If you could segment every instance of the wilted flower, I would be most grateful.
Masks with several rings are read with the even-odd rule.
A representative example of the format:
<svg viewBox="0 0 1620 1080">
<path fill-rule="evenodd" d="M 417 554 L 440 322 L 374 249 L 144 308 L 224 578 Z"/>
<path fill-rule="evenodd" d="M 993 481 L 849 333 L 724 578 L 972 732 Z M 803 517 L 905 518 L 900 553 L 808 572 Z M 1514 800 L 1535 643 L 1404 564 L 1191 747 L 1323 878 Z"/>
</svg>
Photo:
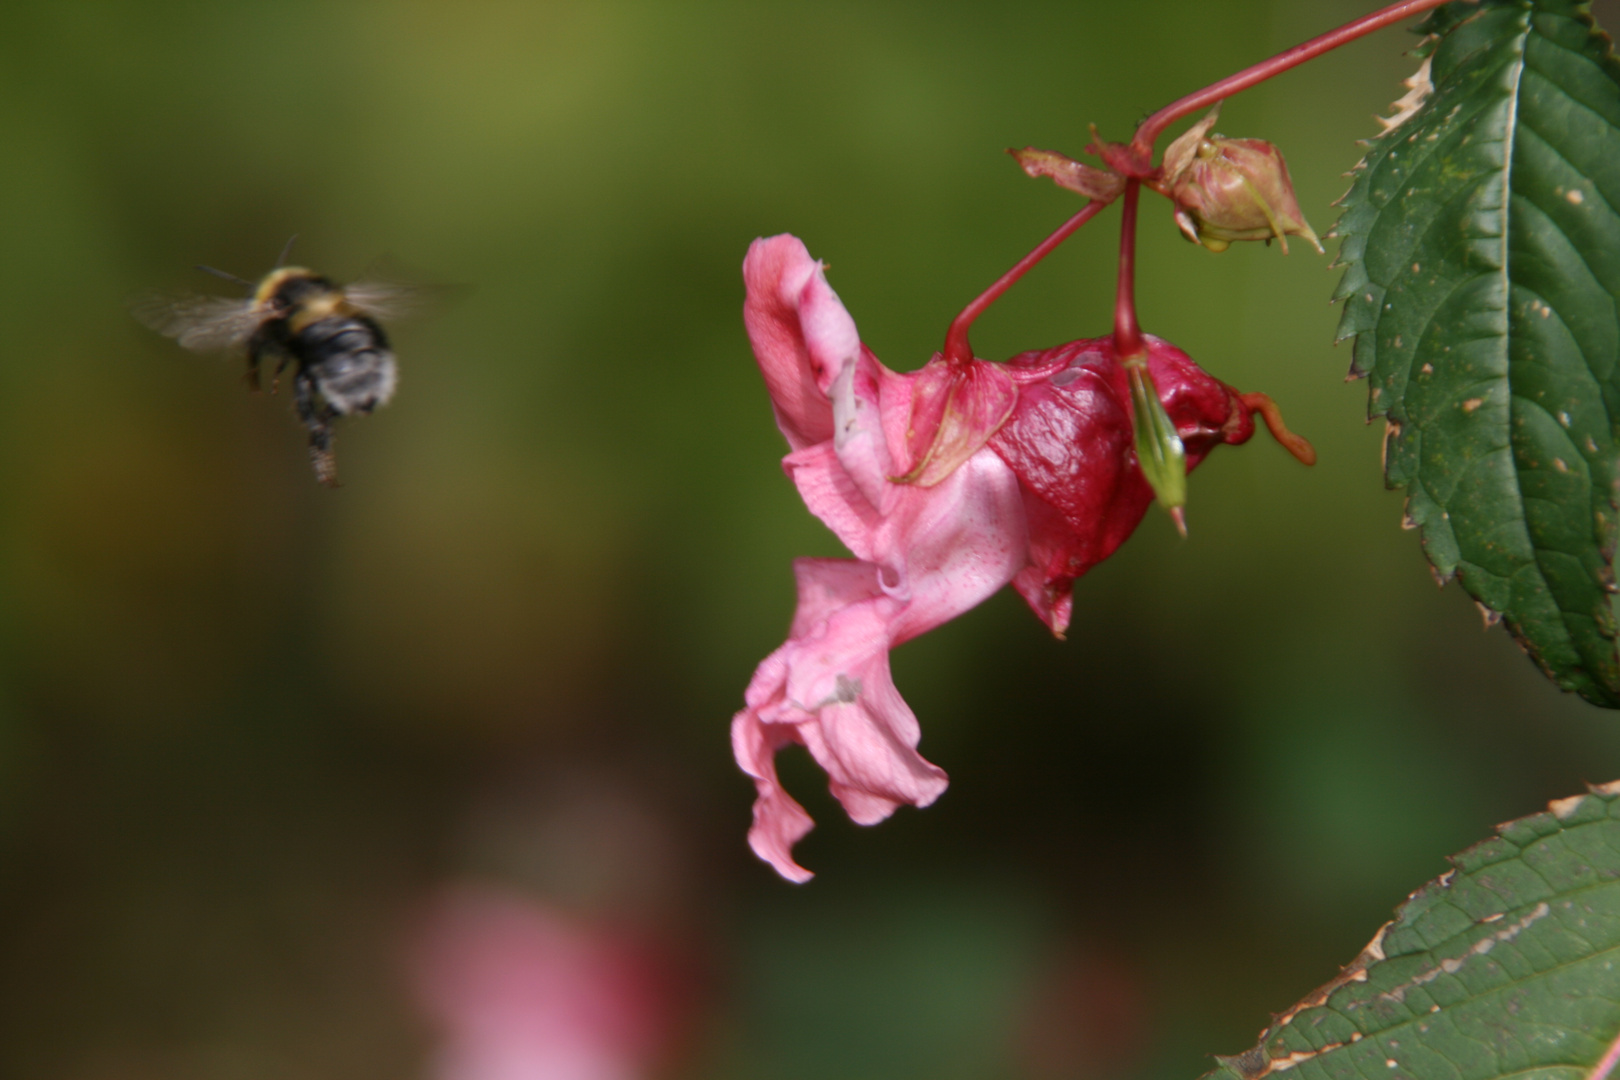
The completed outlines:
<svg viewBox="0 0 1620 1080">
<path fill-rule="evenodd" d="M 1014 374 L 1038 373 L 1039 377 L 1020 385 L 1020 399 L 1011 419 L 991 440 L 990 447 L 1015 470 L 1023 492 L 1029 543 L 1028 562 L 1012 584 L 1055 634 L 1062 635 L 1071 618 L 1073 581 L 1111 555 L 1135 529 L 1155 497 L 1135 458 L 1130 381 L 1110 336 L 1017 355 L 1005 365 Z M 1180 349 L 1150 334 L 1144 338 L 1149 369 L 1163 405 L 1182 442 L 1189 473 L 1218 443 L 1241 444 L 1253 436 L 1255 403 L 1206 373 Z"/>
<path fill-rule="evenodd" d="M 813 826 L 810 817 L 778 782 L 773 755 L 786 744 L 804 745 L 828 774 L 830 789 L 857 824 L 876 824 L 903 803 L 925 807 L 944 791 L 947 776 L 918 754 L 919 724 L 891 681 L 888 650 L 956 616 L 1011 582 L 1055 634 L 1068 626 L 1072 582 L 1115 550 L 1140 521 L 1154 496 L 1134 459 L 1130 382 L 1109 337 L 1020 355 L 1004 365 L 936 359 L 916 373 L 897 374 L 884 367 L 860 342 L 854 323 L 799 239 L 785 235 L 754 241 L 744 264 L 746 326 L 790 452 L 782 463 L 810 509 L 846 544 L 856 559 L 797 559 L 798 608 L 786 643 L 759 664 L 731 730 L 736 758 L 758 788 L 750 843 L 756 853 L 793 881 L 812 876 L 792 859 L 791 848 Z M 1144 341 L 1149 369 L 1192 468 L 1217 443 L 1249 439 L 1259 396 L 1247 399 L 1205 373 L 1177 348 L 1151 336 Z"/>
<path fill-rule="evenodd" d="M 1210 134 L 1218 118 L 1219 105 L 1170 144 L 1163 157 L 1163 180 L 1155 186 L 1176 202 L 1176 221 L 1188 238 L 1218 252 L 1235 240 L 1269 240 L 1276 236 L 1287 253 L 1286 235 L 1302 236 L 1322 252 L 1320 242 L 1302 214 L 1281 152 L 1272 143 L 1256 139 L 1236 139 Z"/>
</svg>

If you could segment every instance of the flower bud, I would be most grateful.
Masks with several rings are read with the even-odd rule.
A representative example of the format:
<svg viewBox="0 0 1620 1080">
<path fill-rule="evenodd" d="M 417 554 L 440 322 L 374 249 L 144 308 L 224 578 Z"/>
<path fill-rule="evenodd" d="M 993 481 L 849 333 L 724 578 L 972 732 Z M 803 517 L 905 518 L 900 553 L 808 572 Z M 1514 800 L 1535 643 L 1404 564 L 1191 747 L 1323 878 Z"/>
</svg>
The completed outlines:
<svg viewBox="0 0 1620 1080">
<path fill-rule="evenodd" d="M 1188 238 L 1218 253 L 1235 240 L 1281 240 L 1283 252 L 1287 253 L 1286 235 L 1302 236 L 1322 252 L 1321 244 L 1300 210 L 1281 151 L 1269 142 L 1256 139 L 1236 139 L 1210 134 L 1218 117 L 1219 105 L 1167 147 L 1163 161 L 1163 179 L 1158 187 L 1177 204 L 1176 221 Z"/>
</svg>

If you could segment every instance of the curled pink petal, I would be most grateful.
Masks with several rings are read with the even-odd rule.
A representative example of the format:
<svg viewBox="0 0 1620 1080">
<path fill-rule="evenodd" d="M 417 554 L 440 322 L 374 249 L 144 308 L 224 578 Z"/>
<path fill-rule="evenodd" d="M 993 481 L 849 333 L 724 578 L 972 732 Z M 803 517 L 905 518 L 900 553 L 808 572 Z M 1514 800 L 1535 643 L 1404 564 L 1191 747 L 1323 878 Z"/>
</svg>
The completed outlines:
<svg viewBox="0 0 1620 1080">
<path fill-rule="evenodd" d="M 792 881 L 806 881 L 811 874 L 792 859 L 791 848 L 812 826 L 807 813 L 781 786 L 774 768 L 774 752 L 790 743 L 805 746 L 829 775 L 829 788 L 858 824 L 881 822 L 902 802 L 922 806 L 932 802 L 946 788 L 946 775 L 916 752 L 921 729 L 894 687 L 889 672 L 890 623 L 905 604 L 887 595 L 879 581 L 880 570 L 874 564 L 852 560 L 800 559 L 795 562 L 800 601 L 789 641 L 759 665 L 733 726 L 733 744 L 740 766 L 755 779 L 757 797 L 749 842 L 756 853 Z"/>
<path fill-rule="evenodd" d="M 828 440 L 832 434 L 832 411 L 825 392 L 860 344 L 854 323 L 826 281 L 820 263 L 812 259 L 801 241 L 786 234 L 754 241 L 743 264 L 747 294 L 744 306 L 744 323 L 771 396 L 779 427 L 794 450 Z"/>
<path fill-rule="evenodd" d="M 755 241 L 745 264 L 747 325 L 783 431 L 793 449 L 783 463 L 810 510 L 828 524 L 858 559 L 797 561 L 799 603 L 788 641 L 759 666 L 733 723 L 733 745 L 739 764 L 755 781 L 757 796 L 749 842 L 756 853 L 792 881 L 810 876 L 792 857 L 792 846 L 812 827 L 807 813 L 781 786 L 773 763 L 776 750 L 802 744 L 829 776 L 829 789 L 858 824 L 876 824 L 903 804 L 926 806 L 944 792 L 946 775 L 916 752 L 921 730 L 889 674 L 889 649 L 975 606 L 1014 577 L 1027 561 L 1027 537 L 1018 482 L 1011 469 L 983 444 L 989 433 L 976 419 L 993 412 L 998 425 L 1017 392 L 999 371 L 966 382 L 947 411 L 954 425 L 947 450 L 954 463 L 930 476 L 931 486 L 894 483 L 897 463 L 904 460 L 917 376 L 890 372 L 860 344 L 851 321 L 803 245 L 791 236 Z M 994 402 L 978 400 L 984 386 L 1002 391 Z"/>
<path fill-rule="evenodd" d="M 777 750 L 794 742 L 795 728 L 762 723 L 756 710 L 749 707 L 738 712 L 732 722 L 733 753 L 741 769 L 755 780 L 757 796 L 753 811 L 753 824 L 748 835 L 750 846 L 758 857 L 772 865 L 784 878 L 797 883 L 808 881 L 813 874 L 793 860 L 792 851 L 795 844 L 813 828 L 813 821 L 803 807 L 782 788 L 776 772 L 774 759 Z M 768 659 L 750 688 L 762 685 Z"/>
</svg>

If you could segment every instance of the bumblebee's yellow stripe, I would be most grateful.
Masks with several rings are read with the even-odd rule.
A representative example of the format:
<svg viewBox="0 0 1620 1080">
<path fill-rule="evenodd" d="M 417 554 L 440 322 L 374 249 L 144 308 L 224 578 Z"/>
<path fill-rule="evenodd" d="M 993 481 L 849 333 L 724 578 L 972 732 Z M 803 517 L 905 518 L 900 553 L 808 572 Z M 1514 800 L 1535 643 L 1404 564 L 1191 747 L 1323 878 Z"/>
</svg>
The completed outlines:
<svg viewBox="0 0 1620 1080">
<path fill-rule="evenodd" d="M 309 325 L 332 316 L 352 314 L 354 309 L 347 303 L 341 291 L 332 291 L 306 301 L 299 305 L 289 318 L 288 325 L 290 332 L 296 335 Z"/>
<path fill-rule="evenodd" d="M 259 305 L 266 304 L 278 289 L 288 280 L 297 277 L 315 277 L 314 272 L 306 268 L 298 267 L 283 267 L 272 272 L 261 281 L 254 295 L 254 304 Z"/>
</svg>

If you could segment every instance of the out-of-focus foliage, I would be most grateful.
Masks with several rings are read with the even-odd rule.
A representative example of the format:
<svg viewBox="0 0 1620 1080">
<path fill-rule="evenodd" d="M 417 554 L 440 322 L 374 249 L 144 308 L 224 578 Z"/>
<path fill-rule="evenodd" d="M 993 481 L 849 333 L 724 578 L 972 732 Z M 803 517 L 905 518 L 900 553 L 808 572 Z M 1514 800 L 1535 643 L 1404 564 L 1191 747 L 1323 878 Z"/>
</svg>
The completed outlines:
<svg viewBox="0 0 1620 1080">
<path fill-rule="evenodd" d="M 1355 371 L 1373 376 L 1370 413 L 1387 419 L 1386 477 L 1408 491 L 1407 516 L 1440 578 L 1460 577 L 1464 588 L 1507 626 L 1555 682 L 1601 705 L 1620 706 L 1620 666 L 1611 601 L 1620 500 L 1613 415 L 1620 406 L 1620 259 L 1620 65 L 1582 0 L 1493 0 L 1446 5 L 1424 24 L 1431 35 L 1412 95 L 1362 161 L 1337 230 L 1347 268 L 1336 295 L 1346 303 L 1338 334 L 1355 338 Z"/>
<path fill-rule="evenodd" d="M 842 823 L 811 770 L 786 761 L 785 780 L 824 825 L 800 847 L 821 876 L 804 890 L 784 885 L 743 846 L 752 789 L 731 764 L 725 728 L 754 664 L 781 639 L 792 605 L 791 557 L 842 554 L 780 475 L 781 445 L 740 324 L 740 261 L 752 237 L 793 230 L 821 257 L 876 353 L 900 369 L 925 362 L 954 312 L 1073 211 L 1073 195 L 1024 180 L 1004 146 L 1081 146 L 1089 120 L 1114 139 L 1169 99 L 1365 11 L 1351 0 L 1159 4 L 1153 16 L 1109 3 L 298 2 L 269 5 L 149 3 L 13 4 L 0 9 L 0 198 L 8 228 L 0 281 L 0 1072 L 11 1078 L 397 1077 L 423 1069 L 435 1038 L 411 1004 L 401 956 L 420 909 L 447 881 L 494 880 L 578 921 L 660 941 L 689 976 L 687 1032 L 672 1069 L 703 1077 L 1185 1076 L 1252 1041 L 1269 1008 L 1304 991 L 1447 852 L 1540 801 L 1620 773 L 1620 734 L 1610 717 L 1556 693 L 1457 590 L 1437 591 L 1369 469 L 1380 447 L 1335 350 L 1327 260 L 1252 245 L 1213 257 L 1180 238 L 1167 203 L 1145 203 L 1138 294 L 1144 323 L 1232 385 L 1269 392 L 1322 455 L 1310 471 L 1264 440 L 1212 460 L 1191 480 L 1187 543 L 1159 518 L 1078 585 L 1070 640 L 1054 642 L 1010 594 L 897 652 L 894 671 L 953 787 L 934 807 L 865 832 Z M 189 355 L 128 319 L 124 299 L 145 288 L 214 288 L 194 262 L 254 276 L 297 231 L 300 261 L 351 279 L 381 255 L 468 293 L 439 318 L 392 328 L 402 373 L 395 403 L 338 431 L 345 488 L 318 488 L 286 398 L 245 393 L 237 364 Z M 1343 192 L 1342 170 L 1411 65 L 1392 30 L 1226 103 L 1222 123 L 1280 145 L 1308 216 Z M 975 347 L 993 359 L 1107 330 L 1116 214 L 1088 226 L 976 325 Z"/>
</svg>

